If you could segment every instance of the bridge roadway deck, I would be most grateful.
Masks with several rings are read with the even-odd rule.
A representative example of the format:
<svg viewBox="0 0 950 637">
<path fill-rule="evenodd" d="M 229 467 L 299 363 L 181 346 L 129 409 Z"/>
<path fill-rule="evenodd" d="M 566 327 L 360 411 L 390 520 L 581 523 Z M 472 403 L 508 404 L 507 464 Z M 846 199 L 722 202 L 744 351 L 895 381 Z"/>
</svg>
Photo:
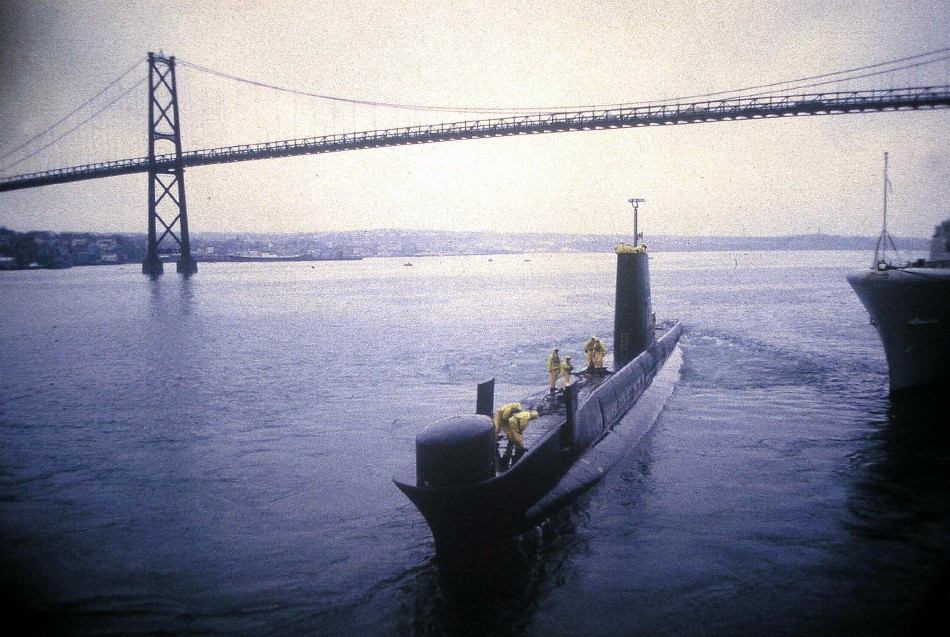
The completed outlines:
<svg viewBox="0 0 950 637">
<path fill-rule="evenodd" d="M 945 108 L 950 107 L 950 85 L 940 86 L 733 98 L 687 103 L 667 103 L 613 108 L 558 112 L 353 132 L 298 139 L 196 150 L 182 153 L 181 164 L 186 167 L 404 145 L 518 135 L 697 123 L 810 115 L 823 115 Z M 178 163 L 174 154 L 165 154 L 154 158 L 142 157 L 105 162 L 0 178 L 0 192 L 91 179 L 147 172 L 152 168 L 169 170 Z"/>
</svg>

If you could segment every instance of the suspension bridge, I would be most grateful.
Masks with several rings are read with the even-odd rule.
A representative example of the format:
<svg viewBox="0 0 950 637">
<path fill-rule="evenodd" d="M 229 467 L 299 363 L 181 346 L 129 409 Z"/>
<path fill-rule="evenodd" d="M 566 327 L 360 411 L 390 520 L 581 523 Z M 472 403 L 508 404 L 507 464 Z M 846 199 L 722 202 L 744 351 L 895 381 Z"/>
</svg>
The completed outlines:
<svg viewBox="0 0 950 637">
<path fill-rule="evenodd" d="M 216 164 L 407 145 L 510 136 L 789 117 L 950 108 L 950 81 L 920 86 L 840 90 L 841 83 L 892 74 L 909 68 L 926 67 L 950 60 L 949 48 L 858 68 L 777 83 L 658 102 L 554 109 L 502 109 L 452 108 L 373 102 L 306 93 L 239 78 L 186 62 L 189 67 L 237 81 L 316 98 L 402 109 L 493 114 L 498 111 L 515 115 L 383 128 L 184 151 L 182 147 L 175 57 L 148 53 L 148 152 L 146 156 L 104 161 L 0 177 L 0 192 L 139 173 L 148 173 L 148 251 L 142 271 L 151 275 L 162 273 L 162 255 L 179 255 L 178 272 L 193 273 L 197 268 L 190 252 L 184 173 L 185 168 Z M 28 156 L 38 153 L 66 135 L 62 135 Z M 801 91 L 828 86 L 835 90 Z M 169 238 L 172 248 L 161 248 Z M 27 147 L 31 140 L 13 150 Z M 22 159 L 3 168 L 19 164 Z"/>
</svg>

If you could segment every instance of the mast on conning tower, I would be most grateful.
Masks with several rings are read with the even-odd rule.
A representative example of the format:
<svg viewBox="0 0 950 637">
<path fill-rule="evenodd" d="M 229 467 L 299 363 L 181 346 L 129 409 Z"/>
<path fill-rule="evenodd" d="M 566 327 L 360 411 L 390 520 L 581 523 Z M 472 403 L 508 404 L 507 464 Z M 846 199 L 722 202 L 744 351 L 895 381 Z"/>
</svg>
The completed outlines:
<svg viewBox="0 0 950 637">
<path fill-rule="evenodd" d="M 641 237 L 638 231 L 638 204 L 647 201 L 642 198 L 632 198 L 627 201 L 632 204 L 634 212 L 634 246 L 640 245 L 640 241 Z"/>
</svg>

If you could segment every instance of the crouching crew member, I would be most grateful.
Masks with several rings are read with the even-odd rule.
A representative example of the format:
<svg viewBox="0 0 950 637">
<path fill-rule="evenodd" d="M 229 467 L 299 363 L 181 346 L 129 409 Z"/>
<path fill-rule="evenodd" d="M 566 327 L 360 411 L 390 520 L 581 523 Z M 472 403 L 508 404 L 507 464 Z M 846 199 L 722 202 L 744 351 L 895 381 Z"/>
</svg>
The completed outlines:
<svg viewBox="0 0 950 637">
<path fill-rule="evenodd" d="M 507 404 L 498 409 L 493 416 L 493 424 L 496 438 L 498 437 L 499 433 L 512 415 L 522 410 L 520 403 L 513 403 Z"/>
<path fill-rule="evenodd" d="M 507 468 L 509 461 L 513 463 L 519 459 L 526 451 L 523 440 L 522 434 L 526 429 L 530 421 L 539 417 L 538 411 L 530 411 L 522 410 L 511 415 L 508 420 L 502 423 L 502 430 L 508 440 L 508 442 L 502 463 L 503 468 Z"/>
</svg>

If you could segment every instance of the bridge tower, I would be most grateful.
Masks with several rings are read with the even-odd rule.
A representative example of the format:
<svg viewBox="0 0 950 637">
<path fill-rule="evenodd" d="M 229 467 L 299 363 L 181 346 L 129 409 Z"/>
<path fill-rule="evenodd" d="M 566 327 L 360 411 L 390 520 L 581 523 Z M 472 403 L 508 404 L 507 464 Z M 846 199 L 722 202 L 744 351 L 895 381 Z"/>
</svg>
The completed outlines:
<svg viewBox="0 0 950 637">
<path fill-rule="evenodd" d="M 178 100 L 175 72 L 175 58 L 149 52 L 149 119 L 147 164 L 148 180 L 148 237 L 147 254 L 142 267 L 143 273 L 154 276 L 163 273 L 161 255 L 178 254 L 177 271 L 186 275 L 197 272 L 197 265 L 191 256 L 187 215 Z M 169 247 L 163 249 L 163 240 Z M 163 230 L 159 236 L 159 224 Z"/>
</svg>

